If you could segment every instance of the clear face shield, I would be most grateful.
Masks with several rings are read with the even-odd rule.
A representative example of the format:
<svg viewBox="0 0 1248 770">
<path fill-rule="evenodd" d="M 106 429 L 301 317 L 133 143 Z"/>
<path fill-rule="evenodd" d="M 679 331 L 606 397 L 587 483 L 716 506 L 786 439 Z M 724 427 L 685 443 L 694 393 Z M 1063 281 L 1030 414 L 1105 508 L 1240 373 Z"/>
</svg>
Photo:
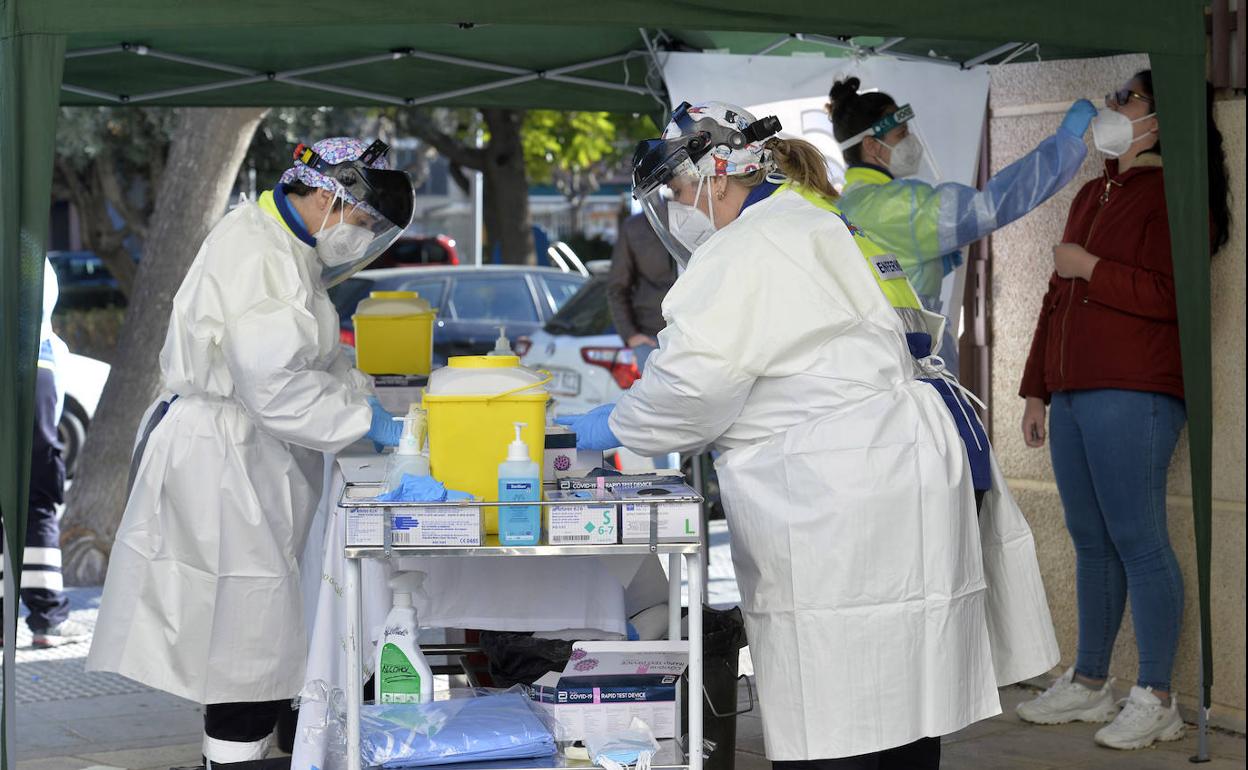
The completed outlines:
<svg viewBox="0 0 1248 770">
<path fill-rule="evenodd" d="M 895 178 L 904 178 L 918 175 L 925 165 L 932 172 L 934 182 L 942 177 L 934 157 L 918 128 L 913 108 L 907 104 L 886 115 L 858 134 L 840 143 L 842 152 L 862 143 L 869 138 L 874 139 L 885 145 L 889 149 L 888 164 L 889 170 Z M 906 127 L 900 137 L 890 142 L 885 137 L 899 127 Z"/>
<path fill-rule="evenodd" d="M 692 253 L 715 229 L 709 217 L 695 206 L 695 189 L 700 181 L 709 190 L 708 180 L 697 176 L 695 167 L 684 148 L 679 142 L 653 140 L 639 144 L 634 160 L 635 175 L 638 168 L 650 168 L 651 172 L 639 181 L 635 179 L 634 194 L 655 233 L 681 268 L 686 268 Z"/>
<path fill-rule="evenodd" d="M 730 151 L 767 138 L 780 130 L 779 121 L 773 116 L 745 125 L 742 130 L 725 129 L 705 119 L 695 121 L 689 114 L 689 105 L 685 102 L 673 114 L 673 122 L 685 132 L 675 138 L 646 140 L 637 145 L 633 160 L 633 196 L 637 200 L 656 234 L 672 256 L 682 268 L 687 267 L 693 252 L 715 232 L 717 226 L 713 219 L 712 190 L 715 177 L 699 171 L 697 163 L 717 145 Z"/>
<path fill-rule="evenodd" d="M 408 174 L 402 171 L 372 168 L 370 164 L 389 150 L 383 142 L 375 141 L 358 159 L 334 164 L 325 163 L 309 149 L 302 147 L 296 150 L 296 157 L 334 181 L 337 186 L 331 203 L 316 235 L 316 250 L 322 264 L 321 278 L 326 287 L 335 286 L 366 267 L 389 248 L 412 222 L 414 215 L 414 187 Z"/>
</svg>

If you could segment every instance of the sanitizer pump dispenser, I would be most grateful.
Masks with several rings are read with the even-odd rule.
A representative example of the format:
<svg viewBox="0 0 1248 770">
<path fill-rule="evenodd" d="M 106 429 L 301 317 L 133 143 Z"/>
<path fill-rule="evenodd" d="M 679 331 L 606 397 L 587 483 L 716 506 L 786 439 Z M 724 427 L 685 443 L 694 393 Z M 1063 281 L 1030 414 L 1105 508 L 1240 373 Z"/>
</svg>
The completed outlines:
<svg viewBox="0 0 1248 770">
<path fill-rule="evenodd" d="M 539 501 L 541 492 L 541 469 L 530 457 L 528 445 L 520 435 L 527 423 L 515 423 L 515 440 L 509 444 L 506 461 L 499 465 L 498 492 L 500 502 L 516 502 Z M 540 544 L 542 519 L 540 506 L 500 506 L 498 515 L 499 527 L 499 540 L 502 545 L 531 546 Z"/>
</svg>

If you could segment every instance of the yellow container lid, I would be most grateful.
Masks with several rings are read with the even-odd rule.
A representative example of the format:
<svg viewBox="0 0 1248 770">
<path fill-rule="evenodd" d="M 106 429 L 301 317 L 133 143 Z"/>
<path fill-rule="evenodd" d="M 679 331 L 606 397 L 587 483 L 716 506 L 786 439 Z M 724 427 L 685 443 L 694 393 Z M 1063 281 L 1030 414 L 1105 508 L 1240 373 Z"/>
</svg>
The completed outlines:
<svg viewBox="0 0 1248 770">
<path fill-rule="evenodd" d="M 448 359 L 448 366 L 452 368 L 467 369 L 490 369 L 519 367 L 520 363 L 519 357 L 515 356 L 455 356 Z"/>
<path fill-rule="evenodd" d="M 399 291 L 370 291 L 370 298 L 392 300 L 408 300 L 418 298 L 418 293 L 414 291 Z"/>
</svg>

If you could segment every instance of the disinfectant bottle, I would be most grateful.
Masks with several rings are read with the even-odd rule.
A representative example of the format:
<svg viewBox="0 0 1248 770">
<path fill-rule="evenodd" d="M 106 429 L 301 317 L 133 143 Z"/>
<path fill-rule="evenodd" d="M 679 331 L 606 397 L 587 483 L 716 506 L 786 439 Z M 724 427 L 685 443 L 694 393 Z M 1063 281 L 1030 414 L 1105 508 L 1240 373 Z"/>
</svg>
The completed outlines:
<svg viewBox="0 0 1248 770">
<path fill-rule="evenodd" d="M 495 346 L 487 355 L 492 356 L 514 356 L 516 355 L 510 345 L 509 338 L 505 335 L 506 326 L 499 326 L 499 337 L 496 339 Z"/>
<path fill-rule="evenodd" d="M 522 439 L 521 432 L 527 423 L 515 423 L 515 439 L 508 447 L 507 460 L 499 465 L 498 484 L 499 502 L 539 501 L 541 492 L 541 472 L 539 466 L 530 457 L 527 443 Z M 499 527 L 499 540 L 502 545 L 538 545 L 540 541 L 542 517 L 539 506 L 500 506 L 498 515 Z"/>
<path fill-rule="evenodd" d="M 433 677 L 431 669 L 417 643 L 418 629 L 417 615 L 412 599 L 413 595 L 423 595 L 422 587 L 425 576 L 422 572 L 397 573 L 389 582 L 393 592 L 393 606 L 386 619 L 384 631 L 378 645 L 376 668 L 376 691 L 378 704 L 410 703 L 427 703 L 433 700 Z"/>
<path fill-rule="evenodd" d="M 404 475 L 423 476 L 431 475 L 428 455 L 424 453 L 426 426 L 426 416 L 424 410 L 419 407 L 419 401 L 411 404 L 407 415 L 394 418 L 405 423 L 398 446 L 388 460 L 385 481 L 385 490 L 391 491 L 398 487 Z"/>
</svg>

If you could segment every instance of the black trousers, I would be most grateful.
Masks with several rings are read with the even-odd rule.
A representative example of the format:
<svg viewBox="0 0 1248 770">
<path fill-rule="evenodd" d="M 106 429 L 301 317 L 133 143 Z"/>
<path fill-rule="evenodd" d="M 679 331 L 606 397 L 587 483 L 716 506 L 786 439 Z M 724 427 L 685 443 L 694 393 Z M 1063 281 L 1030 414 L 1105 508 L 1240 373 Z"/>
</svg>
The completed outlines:
<svg viewBox="0 0 1248 770">
<path fill-rule="evenodd" d="M 205 707 L 204 731 L 207 736 L 218 740 L 242 743 L 250 743 L 263 740 L 277 729 L 278 747 L 288 752 L 292 749 L 298 712 L 293 710 L 291 699 L 264 702 L 248 702 L 209 704 Z"/>
<path fill-rule="evenodd" d="M 59 523 L 56 517 L 56 505 L 63 502 L 65 468 L 61 453 L 56 417 L 57 397 L 54 371 L 41 365 L 37 370 L 27 527 L 20 596 L 30 612 L 26 622 L 33 632 L 43 631 L 64 621 L 69 617 L 69 603 L 63 592 Z"/>
<path fill-rule="evenodd" d="M 923 738 L 911 744 L 865 755 L 835 759 L 772 762 L 774 770 L 939 770 L 941 754 L 940 738 Z"/>
</svg>

